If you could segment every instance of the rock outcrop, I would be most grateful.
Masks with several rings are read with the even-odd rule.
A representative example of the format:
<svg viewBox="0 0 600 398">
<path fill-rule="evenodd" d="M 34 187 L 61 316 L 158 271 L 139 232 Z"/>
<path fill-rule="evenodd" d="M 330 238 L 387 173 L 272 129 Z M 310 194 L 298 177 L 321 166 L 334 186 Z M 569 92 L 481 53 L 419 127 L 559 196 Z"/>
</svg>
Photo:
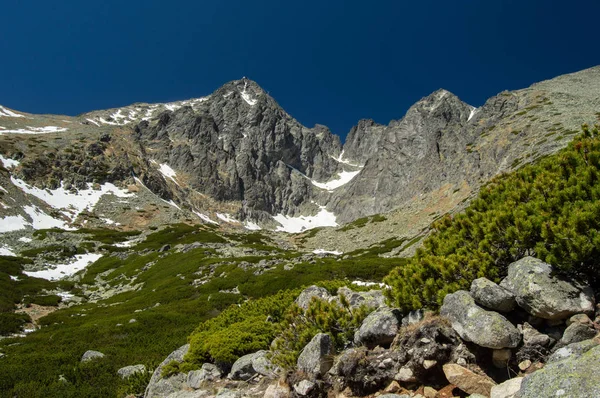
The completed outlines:
<svg viewBox="0 0 600 398">
<path fill-rule="evenodd" d="M 393 341 L 398 332 L 401 325 L 401 313 L 396 309 L 384 308 L 380 308 L 367 316 L 364 320 L 359 329 L 355 332 L 354 339 L 354 343 L 358 345 L 365 345 L 370 348 L 377 346 L 389 346 Z"/>
<path fill-rule="evenodd" d="M 509 266 L 507 276 L 500 285 L 513 293 L 519 306 L 532 315 L 540 318 L 552 320 L 562 320 L 579 313 L 594 313 L 594 299 L 590 287 L 578 287 L 572 283 L 552 275 L 552 267 L 540 260 L 532 257 L 525 257 Z"/>
</svg>

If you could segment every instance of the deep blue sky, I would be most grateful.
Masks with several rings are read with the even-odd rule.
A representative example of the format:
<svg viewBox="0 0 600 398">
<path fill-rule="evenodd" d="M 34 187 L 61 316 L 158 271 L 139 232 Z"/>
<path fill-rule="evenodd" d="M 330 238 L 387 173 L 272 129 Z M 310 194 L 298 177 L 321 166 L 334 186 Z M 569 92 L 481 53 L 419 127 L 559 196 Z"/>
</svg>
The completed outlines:
<svg viewBox="0 0 600 398">
<path fill-rule="evenodd" d="M 328 125 L 334 133 L 344 136 L 359 118 L 372 118 L 381 123 L 402 117 L 411 104 L 439 88 L 445 88 L 472 105 L 479 106 L 489 97 L 505 89 L 523 88 L 534 82 L 600 64 L 599 1 L 507 0 L 422 1 L 272 0 L 155 1 L 151 0 L 55 1 L 5 0 L 0 8 L 0 103 L 15 109 L 35 113 L 59 113 L 73 115 L 92 110 L 126 105 L 135 102 L 163 102 L 207 95 L 226 82 L 246 76 L 258 82 L 293 116 L 309 127 L 317 123 Z"/>
</svg>

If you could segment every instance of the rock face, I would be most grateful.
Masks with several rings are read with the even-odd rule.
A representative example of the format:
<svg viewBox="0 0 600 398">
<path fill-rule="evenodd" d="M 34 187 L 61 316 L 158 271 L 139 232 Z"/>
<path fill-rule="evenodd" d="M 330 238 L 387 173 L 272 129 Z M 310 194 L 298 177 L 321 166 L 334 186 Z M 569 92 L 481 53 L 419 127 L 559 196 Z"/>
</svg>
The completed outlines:
<svg viewBox="0 0 600 398">
<path fill-rule="evenodd" d="M 513 310 L 516 304 L 514 295 L 509 291 L 499 286 L 495 283 L 485 278 L 478 278 L 472 282 L 470 292 L 476 303 L 493 310 L 503 312 L 509 312 Z"/>
<path fill-rule="evenodd" d="M 186 344 L 173 352 L 156 368 L 146 389 L 144 397 L 147 398 L 162 398 L 166 397 L 170 394 L 180 391 L 183 387 L 188 376 L 184 374 L 176 374 L 166 378 L 162 378 L 161 374 L 163 367 L 172 361 L 183 362 L 183 358 L 187 353 L 189 349 L 189 344 Z"/>
<path fill-rule="evenodd" d="M 582 313 L 592 313 L 594 309 L 593 293 L 589 287 L 580 288 L 567 281 L 558 278 L 552 275 L 552 267 L 540 260 L 532 257 L 526 257 L 509 265 L 507 277 L 501 282 L 501 286 L 507 289 L 513 293 L 519 306 L 532 315 L 541 318 L 552 320 L 558 320 L 565 319 L 575 314 Z"/>
<path fill-rule="evenodd" d="M 333 342 L 328 334 L 319 333 L 306 345 L 300 354 L 297 363 L 298 369 L 309 374 L 316 375 L 323 375 L 329 371 L 333 364 L 333 359 L 334 349 Z"/>
<path fill-rule="evenodd" d="M 396 309 L 384 308 L 380 308 L 367 316 L 364 320 L 359 329 L 355 332 L 354 339 L 354 343 L 358 345 L 364 345 L 370 348 L 377 346 L 386 346 L 392 343 L 401 325 L 401 313 Z"/>
<path fill-rule="evenodd" d="M 452 294 L 448 294 L 445 298 L 440 313 L 451 321 L 452 326 L 463 339 L 483 347 L 496 349 L 517 347 L 521 339 L 521 336 L 518 330 L 503 316 L 495 312 L 487 311 L 476 305 L 473 299 L 469 293 L 465 291 L 458 291 Z"/>
<path fill-rule="evenodd" d="M 600 379 L 597 374 L 600 372 L 600 347 L 596 346 L 580 355 L 572 355 L 561 360 L 549 363 L 543 368 L 525 377 L 522 384 L 519 394 L 519 398 L 533 398 L 562 396 L 572 398 L 583 398 L 600 396 Z"/>
<path fill-rule="evenodd" d="M 97 351 L 91 350 L 87 350 L 83 355 L 81 359 L 81 362 L 86 362 L 102 358 L 105 356 L 103 353 Z"/>
</svg>

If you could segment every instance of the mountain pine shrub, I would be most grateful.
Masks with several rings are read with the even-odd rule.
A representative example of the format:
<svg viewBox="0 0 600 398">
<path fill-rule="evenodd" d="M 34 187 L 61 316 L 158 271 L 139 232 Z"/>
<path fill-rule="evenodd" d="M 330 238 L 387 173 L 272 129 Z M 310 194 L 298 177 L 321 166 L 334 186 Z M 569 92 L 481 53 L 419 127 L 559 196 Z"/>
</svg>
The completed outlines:
<svg viewBox="0 0 600 398">
<path fill-rule="evenodd" d="M 535 256 L 553 265 L 558 272 L 572 278 L 581 278 L 596 288 L 600 287 L 599 261 L 600 252 L 600 140 L 597 126 L 590 128 L 585 124 L 581 133 L 567 147 L 556 154 L 544 158 L 535 164 L 529 164 L 510 174 L 497 177 L 481 189 L 479 195 L 464 212 L 453 217 L 447 215 L 433 224 L 433 233 L 409 262 L 394 269 L 384 280 L 391 288 L 386 294 L 393 304 L 406 311 L 424 307 L 435 308 L 440 305 L 445 295 L 460 289 L 468 289 L 474 278 L 485 277 L 497 281 L 505 275 L 509 264 L 525 256 Z"/>
</svg>

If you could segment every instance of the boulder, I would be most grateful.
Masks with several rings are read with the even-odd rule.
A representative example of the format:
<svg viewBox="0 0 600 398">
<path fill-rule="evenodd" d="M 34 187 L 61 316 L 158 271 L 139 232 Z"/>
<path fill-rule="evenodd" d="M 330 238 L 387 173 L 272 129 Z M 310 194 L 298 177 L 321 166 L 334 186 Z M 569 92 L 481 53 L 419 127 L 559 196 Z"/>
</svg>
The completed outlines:
<svg viewBox="0 0 600 398">
<path fill-rule="evenodd" d="M 460 336 L 464 340 L 475 343 L 480 346 L 494 349 L 509 348 L 513 348 L 517 346 L 521 340 L 521 336 L 518 330 L 503 316 L 493 311 L 487 311 L 475 304 L 474 300 L 468 292 L 464 291 L 459 291 L 445 296 L 440 313 L 449 319 L 454 329 Z"/>
<path fill-rule="evenodd" d="M 103 353 L 97 351 L 89 350 L 82 355 L 81 362 L 86 362 L 102 358 L 105 356 Z"/>
<path fill-rule="evenodd" d="M 530 325 L 530 324 L 526 322 L 522 325 L 519 325 L 519 330 L 521 331 L 523 338 L 523 343 L 528 346 L 539 345 L 545 347 L 549 346 L 552 342 L 554 340 L 547 335 L 540 332 Z"/>
<path fill-rule="evenodd" d="M 552 275 L 552 267 L 540 260 L 532 257 L 526 257 L 509 265 L 507 277 L 499 284 L 513 293 L 518 305 L 532 315 L 549 320 L 562 320 L 579 313 L 592 313 L 594 309 L 593 291 L 588 287 L 581 287 Z"/>
<path fill-rule="evenodd" d="M 600 345 L 600 339 L 596 338 L 587 340 L 576 343 L 573 343 L 564 347 L 558 349 L 547 358 L 547 363 L 551 363 L 561 361 L 567 358 L 577 358 L 579 357 L 588 351 Z"/>
<path fill-rule="evenodd" d="M 491 390 L 496 384 L 493 380 L 488 377 L 477 374 L 466 368 L 456 364 L 445 364 L 443 367 L 444 374 L 449 382 L 468 394 L 480 394 L 486 396 L 490 396 Z"/>
<path fill-rule="evenodd" d="M 579 398 L 600 397 L 600 377 L 598 377 L 600 370 L 600 347 L 596 346 L 580 355 L 573 355 L 554 362 L 550 362 L 544 367 L 526 376 L 523 381 L 519 394 L 519 398 L 533 398 L 562 396 L 560 397 Z"/>
<path fill-rule="evenodd" d="M 518 377 L 516 378 L 510 379 L 502 383 L 492 387 L 491 391 L 490 398 L 515 398 L 517 393 L 520 389 L 523 379 L 523 377 Z"/>
<path fill-rule="evenodd" d="M 510 312 L 515 308 L 516 304 L 514 295 L 508 290 L 485 278 L 478 278 L 472 282 L 470 292 L 476 303 L 492 310 L 503 312 Z"/>
<path fill-rule="evenodd" d="M 274 384 L 269 385 L 264 394 L 263 398 L 290 398 L 290 389 L 284 382 L 283 384 L 281 381 Z"/>
<path fill-rule="evenodd" d="M 314 382 L 307 380 L 303 380 L 293 386 L 294 392 L 295 392 L 300 396 L 305 396 L 309 395 L 311 391 L 313 391 L 316 385 Z"/>
<path fill-rule="evenodd" d="M 262 375 L 269 376 L 273 375 L 273 367 L 267 357 L 268 352 L 263 350 L 253 353 L 241 357 L 234 363 L 228 376 L 231 380 L 248 380 L 257 373 Z"/>
<path fill-rule="evenodd" d="M 134 365 L 128 366 L 121 368 L 117 371 L 117 373 L 122 379 L 126 379 L 133 375 L 133 374 L 146 372 L 146 367 L 142 364 L 137 364 L 139 365 Z"/>
<path fill-rule="evenodd" d="M 373 312 L 366 317 L 359 328 L 355 333 L 354 338 L 354 343 L 358 345 L 364 345 L 369 348 L 373 348 L 377 346 L 388 346 L 392 343 L 398 332 L 401 325 L 401 314 L 399 310 L 383 307 Z"/>
<path fill-rule="evenodd" d="M 409 312 L 402 320 L 402 325 L 403 327 L 418 323 L 424 319 L 424 311 L 421 309 L 417 309 L 419 310 L 414 310 Z"/>
<path fill-rule="evenodd" d="M 574 315 L 566 321 L 567 326 L 569 326 L 574 323 L 588 324 L 591 325 L 592 323 L 591 319 L 585 314 L 576 314 L 578 315 Z"/>
<path fill-rule="evenodd" d="M 215 365 L 210 363 L 204 363 L 200 370 L 196 370 L 188 372 L 187 381 L 187 385 L 191 388 L 195 389 L 199 389 L 204 381 L 212 381 L 220 379 L 222 377 L 222 373 L 220 369 Z"/>
<path fill-rule="evenodd" d="M 330 300 L 331 296 L 326 288 L 318 287 L 313 285 L 309 287 L 302 291 L 296 300 L 297 305 L 304 310 L 308 309 L 308 307 L 312 299 L 316 297 L 316 298 L 326 300 Z"/>
<path fill-rule="evenodd" d="M 323 333 L 319 333 L 312 338 L 312 339 L 304 348 L 301 352 L 298 359 L 297 364 L 298 369 L 309 374 L 317 376 L 319 375 L 323 375 L 329 371 L 333 364 L 334 347 L 330 335 Z"/>
<path fill-rule="evenodd" d="M 591 323 L 589 324 L 575 322 L 566 328 L 562 337 L 559 343 L 562 346 L 583 341 L 586 340 L 591 339 L 596 336 L 598 332 Z"/>
<path fill-rule="evenodd" d="M 352 309 L 356 309 L 363 305 L 369 308 L 376 309 L 380 307 L 385 306 L 385 299 L 382 290 L 371 290 L 367 292 L 356 292 L 352 290 L 347 287 L 340 287 L 337 292 L 338 296 L 344 295 Z M 339 296 L 333 299 L 339 300 Z"/>
<path fill-rule="evenodd" d="M 166 365 L 173 361 L 181 363 L 188 351 L 190 346 L 186 344 L 171 353 L 155 370 L 146 389 L 144 397 L 147 398 L 163 398 L 168 396 L 183 389 L 187 380 L 187 374 L 177 374 L 164 378 L 161 376 L 162 370 Z"/>
</svg>

